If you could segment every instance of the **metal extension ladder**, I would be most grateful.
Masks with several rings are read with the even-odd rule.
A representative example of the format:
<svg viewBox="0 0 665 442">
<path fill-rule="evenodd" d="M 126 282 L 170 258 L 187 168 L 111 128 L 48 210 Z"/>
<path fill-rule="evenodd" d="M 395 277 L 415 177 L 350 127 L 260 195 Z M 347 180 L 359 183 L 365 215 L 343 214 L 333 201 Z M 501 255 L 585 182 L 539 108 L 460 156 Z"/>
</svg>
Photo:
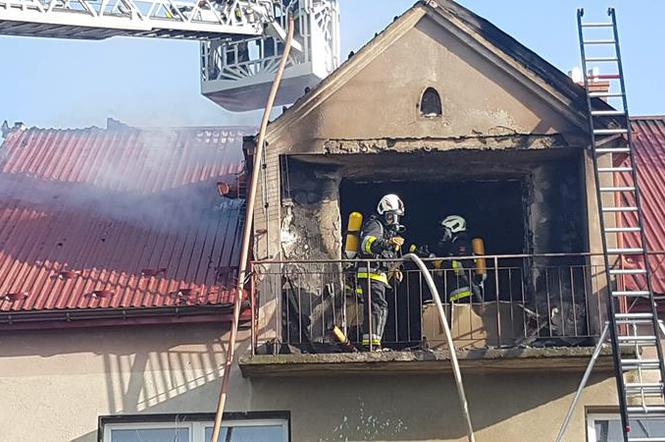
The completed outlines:
<svg viewBox="0 0 665 442">
<path fill-rule="evenodd" d="M 609 326 L 624 441 L 665 441 L 665 434 L 631 437 L 631 423 L 644 427 L 649 418 L 665 418 L 665 398 L 663 390 L 665 367 L 659 336 L 659 324 L 652 286 L 636 170 L 635 156 L 632 147 L 632 138 L 620 51 L 615 8 L 608 8 L 609 22 L 595 23 L 583 21 L 584 10 L 579 8 L 577 16 L 581 55 L 589 116 L 589 120 L 605 268 L 609 295 Z M 620 236 L 625 234 L 635 235 L 636 243 L 631 247 L 621 245 Z M 586 55 L 594 48 L 612 50 L 612 55 L 594 56 Z M 618 284 L 622 278 L 632 278 L 638 287 L 629 289 Z M 640 300 L 649 312 L 631 312 Z M 608 73 L 601 74 L 589 68 L 600 65 L 608 67 Z M 600 79 L 611 87 L 607 91 L 596 88 Z M 616 101 L 617 105 L 613 108 L 599 99 Z M 620 187 L 614 182 L 619 173 L 623 179 Z M 609 34 L 603 39 L 595 39 L 601 31 Z M 621 264 L 632 259 L 635 263 L 628 268 Z M 616 217 L 623 216 L 626 223 L 615 223 Z M 618 160 L 625 157 L 626 161 L 617 166 Z M 618 147 L 613 138 L 621 139 Z"/>
</svg>

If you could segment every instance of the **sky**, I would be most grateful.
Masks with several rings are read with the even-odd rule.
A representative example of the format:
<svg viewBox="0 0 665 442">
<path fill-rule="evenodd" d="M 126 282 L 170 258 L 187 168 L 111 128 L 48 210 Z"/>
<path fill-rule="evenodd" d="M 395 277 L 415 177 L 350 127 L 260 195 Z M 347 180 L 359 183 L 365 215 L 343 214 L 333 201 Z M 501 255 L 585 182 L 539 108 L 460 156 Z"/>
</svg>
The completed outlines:
<svg viewBox="0 0 665 442">
<path fill-rule="evenodd" d="M 0 121 L 21 121 L 29 126 L 50 127 L 105 127 L 108 116 L 134 126 L 257 125 L 260 117 L 259 112 L 234 113 L 223 110 L 200 94 L 199 65 L 199 45 L 195 42 L 126 38 L 114 38 L 102 41 L 79 41 L 0 36 Z M 607 6 L 614 5 L 617 11 L 631 115 L 650 115 L 665 114 L 665 86 L 663 82 L 665 67 L 665 1 L 661 0 L 503 0 L 460 0 L 461 4 L 487 19 L 566 73 L 580 63 L 576 21 L 576 7 L 584 7 L 589 19 L 604 20 Z M 396 17 L 409 8 L 416 0 L 340 0 L 342 57 L 362 46 Z"/>
</svg>

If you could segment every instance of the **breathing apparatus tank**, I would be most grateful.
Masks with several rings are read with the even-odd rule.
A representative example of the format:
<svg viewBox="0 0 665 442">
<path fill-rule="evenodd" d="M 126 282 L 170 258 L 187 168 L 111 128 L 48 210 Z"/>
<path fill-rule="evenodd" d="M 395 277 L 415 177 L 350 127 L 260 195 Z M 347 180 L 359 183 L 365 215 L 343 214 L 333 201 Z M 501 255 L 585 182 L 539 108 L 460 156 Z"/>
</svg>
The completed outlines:
<svg viewBox="0 0 665 442">
<path fill-rule="evenodd" d="M 484 278 L 487 274 L 487 268 L 486 259 L 482 257 L 485 253 L 485 248 L 483 239 L 479 238 L 474 238 L 472 241 L 472 246 L 473 254 L 478 257 L 475 260 L 475 271 L 476 275 Z"/>
<path fill-rule="evenodd" d="M 358 212 L 352 212 L 349 216 L 344 252 L 347 259 L 353 259 L 357 257 L 359 251 L 360 241 L 360 233 L 363 222 L 363 215 Z"/>
</svg>

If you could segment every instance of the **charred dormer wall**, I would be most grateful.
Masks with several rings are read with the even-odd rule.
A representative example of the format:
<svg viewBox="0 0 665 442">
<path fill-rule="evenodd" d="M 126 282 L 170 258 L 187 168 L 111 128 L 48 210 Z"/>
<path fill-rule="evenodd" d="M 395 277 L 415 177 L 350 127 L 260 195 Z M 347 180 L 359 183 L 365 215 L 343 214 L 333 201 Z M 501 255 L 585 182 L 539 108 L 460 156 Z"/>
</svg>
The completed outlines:
<svg viewBox="0 0 665 442">
<path fill-rule="evenodd" d="M 282 158 L 282 171 L 280 247 L 283 258 L 292 262 L 286 265 L 287 273 L 305 301 L 303 308 L 314 332 L 326 329 L 320 324 L 331 322 L 326 315 L 335 299 L 331 294 L 341 293 L 343 285 L 340 278 L 328 275 L 342 269 L 339 265 L 316 263 L 297 263 L 292 261 L 314 261 L 324 259 L 339 259 L 342 254 L 345 220 L 351 210 L 360 210 L 367 216 L 372 213 L 378 198 L 383 192 L 401 193 L 400 189 L 411 188 L 407 197 L 414 198 L 413 186 L 417 183 L 423 197 L 431 202 L 427 216 L 435 214 L 428 232 L 432 241 L 436 240 L 436 218 L 450 213 L 436 213 L 439 206 L 445 206 L 446 192 L 450 183 L 463 183 L 520 181 L 522 193 L 510 197 L 519 199 L 520 208 L 508 216 L 512 223 L 472 225 L 473 234 L 486 239 L 487 254 L 578 254 L 588 251 L 585 179 L 583 168 L 583 151 L 562 147 L 549 149 L 462 149 L 445 151 L 374 151 L 370 153 L 365 149 L 333 154 L 301 155 Z M 547 299 L 542 297 L 549 292 L 584 293 L 582 275 L 562 277 L 555 269 L 584 264 L 584 257 L 535 257 L 523 260 L 527 302 L 540 312 L 553 311 L 553 327 L 566 322 L 584 324 L 587 307 L 583 297 L 575 299 L 576 306 L 558 297 Z M 364 187 L 377 189 L 352 207 L 342 201 L 341 184 L 343 180 L 363 183 Z M 499 249 L 491 239 L 497 235 L 493 228 L 521 230 L 525 236 L 507 247 L 504 242 Z M 407 199 L 407 218 L 420 216 Z M 493 210 L 503 210 L 500 201 L 492 201 Z M 505 210 L 511 210 L 515 203 L 511 200 L 505 204 Z M 455 192 L 464 191 L 465 185 L 455 185 Z M 477 199 L 471 192 L 465 197 L 471 200 Z M 314 338 L 323 337 L 323 333 L 313 333 Z M 509 300 L 505 292 L 500 299 Z M 491 218 L 496 217 L 491 213 L 484 213 Z M 577 318 L 569 317 L 573 311 Z M 414 236 L 412 230 L 406 237 Z"/>
<path fill-rule="evenodd" d="M 281 157 L 309 156 L 308 163 L 314 170 L 334 166 L 340 177 L 323 179 L 331 184 L 327 195 L 333 195 L 333 181 L 351 178 L 353 171 L 334 162 L 337 156 L 353 157 L 356 164 L 368 171 L 371 167 L 365 155 L 381 158 L 398 154 L 430 166 L 433 156 L 479 154 L 478 162 L 493 163 L 495 156 L 535 155 L 532 162 L 516 163 L 509 161 L 489 166 L 502 173 L 519 172 L 530 190 L 524 197 L 529 206 L 527 222 L 534 229 L 524 242 L 526 251 L 534 253 L 552 251 L 584 251 L 588 245 L 586 224 L 591 225 L 596 211 L 593 198 L 588 198 L 587 185 L 593 178 L 587 167 L 589 162 L 582 152 L 588 143 L 586 116 L 568 89 L 562 90 L 559 83 L 548 81 L 547 72 L 534 70 L 503 53 L 489 42 L 424 9 L 417 8 L 399 20 L 293 106 L 268 128 L 264 173 L 258 195 L 263 203 L 255 212 L 255 256 L 260 259 L 285 259 L 285 250 L 292 256 L 310 257 L 323 256 L 334 258 L 341 252 L 342 228 L 322 227 L 316 219 L 334 219 L 341 224 L 339 209 L 329 202 L 324 206 L 304 188 L 300 198 L 282 198 L 285 178 Z M 422 100 L 430 88 L 437 92 L 439 100 L 427 100 L 430 105 L 425 113 Z M 455 161 L 457 171 L 471 171 L 473 163 Z M 309 174 L 302 179 L 305 188 L 321 178 Z M 390 168 L 376 167 L 377 174 L 390 172 Z M 399 170 L 406 166 L 400 162 L 390 167 Z M 306 233 L 297 233 L 300 226 L 307 226 Z M 580 88 L 579 100 L 582 105 L 584 96 Z M 304 242 L 310 249 L 301 249 Z"/>
<path fill-rule="evenodd" d="M 286 260 L 340 259 L 342 246 L 339 198 L 339 188 L 342 177 L 339 168 L 332 166 L 317 166 L 287 157 L 282 157 L 282 172 L 283 176 L 281 205 L 282 211 L 280 234 L 281 238 L 280 247 L 282 255 Z"/>
<path fill-rule="evenodd" d="M 586 197 L 582 155 L 579 151 L 563 148 L 558 151 L 543 150 L 511 149 L 501 151 L 468 149 L 448 151 L 374 152 L 365 154 L 354 150 L 342 154 L 302 155 L 282 158 L 282 175 L 280 233 L 280 250 L 284 259 L 295 260 L 337 259 L 341 257 L 346 217 L 351 210 L 361 211 L 366 216 L 371 214 L 382 192 L 400 193 L 404 189 L 412 189 L 415 182 L 430 203 L 428 216 L 442 217 L 455 209 L 446 204 L 447 199 L 446 192 L 465 192 L 464 182 L 520 181 L 522 185 L 521 209 L 512 215 L 514 225 L 524 226 L 525 235 L 522 241 L 514 246 L 493 248 L 491 243 L 486 246 L 489 254 L 514 254 L 577 253 L 588 251 L 585 204 Z M 368 198 L 355 198 L 355 206 L 345 206 L 345 213 L 341 213 L 340 186 L 342 180 L 367 184 Z M 492 230 L 492 222 L 476 222 L 473 227 L 479 236 L 487 236 L 487 230 Z M 407 220 L 418 215 L 407 201 Z M 435 219 L 428 225 L 419 224 L 418 228 L 430 229 L 435 236 Z M 476 212 L 487 218 L 493 215 L 479 207 Z M 474 201 L 473 189 L 465 197 Z M 412 190 L 407 197 L 418 197 Z M 493 204 L 495 212 L 502 204 Z M 469 208 L 465 206 L 467 217 Z"/>
<path fill-rule="evenodd" d="M 488 150 L 571 148 L 582 149 L 588 141 L 585 131 L 587 126 L 574 104 L 566 101 L 546 80 L 537 78 L 524 66 L 516 66 L 512 60 L 499 60 L 485 48 L 461 39 L 456 29 L 419 9 L 385 32 L 316 88 L 306 95 L 269 127 L 267 132 L 265 193 L 259 188 L 259 195 L 270 207 L 257 210 L 255 231 L 263 231 L 255 243 L 259 258 L 280 258 L 280 230 L 274 228 L 274 223 L 282 218 L 280 156 L 291 155 L 435 151 L 465 149 Z M 426 106 L 426 92 L 431 90 L 438 94 L 438 101 L 432 109 Z"/>
</svg>

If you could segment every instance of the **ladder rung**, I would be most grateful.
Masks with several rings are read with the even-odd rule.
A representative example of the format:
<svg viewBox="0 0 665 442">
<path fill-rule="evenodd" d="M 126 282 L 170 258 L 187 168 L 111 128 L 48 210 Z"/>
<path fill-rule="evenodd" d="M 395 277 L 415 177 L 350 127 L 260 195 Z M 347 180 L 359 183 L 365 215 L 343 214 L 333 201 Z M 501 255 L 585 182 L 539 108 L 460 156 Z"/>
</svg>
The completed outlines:
<svg viewBox="0 0 665 442">
<path fill-rule="evenodd" d="M 645 312 L 641 313 L 617 313 L 613 316 L 618 319 L 651 319 L 653 318 L 653 314 L 649 312 Z"/>
<path fill-rule="evenodd" d="M 618 61 L 618 58 L 614 57 L 590 57 L 585 59 L 586 62 L 613 62 Z"/>
<path fill-rule="evenodd" d="M 611 274 L 646 274 L 646 270 L 644 269 L 610 269 L 609 272 Z"/>
<path fill-rule="evenodd" d="M 652 437 L 646 436 L 648 437 L 638 437 L 634 438 L 630 437 L 628 438 L 628 442 L 665 442 L 665 437 L 656 436 Z"/>
<path fill-rule="evenodd" d="M 636 190 L 635 187 L 631 187 L 628 186 L 624 187 L 601 187 L 600 190 L 602 192 L 632 192 Z"/>
<path fill-rule="evenodd" d="M 589 92 L 589 97 L 595 98 L 606 97 L 610 98 L 613 97 L 621 97 L 625 94 L 621 93 L 613 92 Z"/>
<path fill-rule="evenodd" d="M 633 168 L 629 166 L 626 166 L 622 167 L 604 167 L 598 168 L 598 172 L 605 173 L 629 172 L 633 172 Z"/>
<path fill-rule="evenodd" d="M 629 342 L 619 342 L 619 348 L 624 349 L 631 351 L 637 351 L 641 352 L 645 351 L 651 351 L 652 347 L 655 347 L 659 344 L 656 342 L 647 341 L 643 342 L 638 342 L 633 341 Z"/>
<path fill-rule="evenodd" d="M 593 133 L 597 135 L 602 135 L 621 134 L 627 134 L 628 130 L 626 129 L 595 129 L 594 128 Z"/>
<path fill-rule="evenodd" d="M 652 319 L 650 318 L 617 318 L 616 320 L 615 318 L 615 323 L 619 325 L 623 325 L 652 324 Z"/>
<path fill-rule="evenodd" d="M 659 359 L 622 359 L 621 364 L 622 369 L 627 370 L 631 370 L 639 368 L 649 370 L 659 370 L 660 368 Z"/>
<path fill-rule="evenodd" d="M 620 320 L 616 320 L 616 325 L 645 325 L 650 324 L 653 322 L 649 319 L 622 319 Z"/>
<path fill-rule="evenodd" d="M 626 390 L 626 396 L 630 398 L 631 397 L 640 398 L 638 397 L 651 398 L 656 397 L 663 398 L 663 390 L 656 388 L 646 388 L 643 389 Z"/>
<path fill-rule="evenodd" d="M 642 387 L 644 388 L 637 387 L 633 387 L 629 389 L 626 389 L 626 393 L 628 396 L 637 397 L 641 396 L 650 397 L 659 397 L 663 396 L 663 388 L 660 386 L 656 386 L 652 387 Z"/>
<path fill-rule="evenodd" d="M 632 416 L 644 416 L 661 415 L 665 415 L 665 406 L 628 406 L 626 408 L 628 413 Z"/>
<path fill-rule="evenodd" d="M 589 45 L 595 45 L 610 44 L 614 44 L 616 43 L 615 40 L 586 40 L 582 43 Z"/>
<path fill-rule="evenodd" d="M 613 291 L 612 294 L 615 297 L 647 297 L 651 294 L 650 293 L 649 291 Z"/>
<path fill-rule="evenodd" d="M 612 73 L 608 74 L 602 74 L 588 75 L 588 79 L 596 80 L 600 80 L 604 79 L 608 80 L 609 79 L 620 79 L 621 75 L 617 73 Z"/>
<path fill-rule="evenodd" d="M 640 232 L 642 228 L 638 227 L 610 227 L 605 229 L 606 234 L 607 233 L 617 233 L 636 232 Z"/>
<path fill-rule="evenodd" d="M 637 207 L 603 207 L 602 210 L 604 212 L 636 212 L 638 211 Z"/>
<path fill-rule="evenodd" d="M 613 23 L 595 22 L 589 22 L 588 23 L 584 23 L 583 22 L 582 27 L 613 27 Z"/>
<path fill-rule="evenodd" d="M 597 111 L 591 111 L 591 115 L 594 116 L 616 116 L 625 115 L 625 112 L 620 110 L 601 110 Z"/>
<path fill-rule="evenodd" d="M 644 250 L 640 248 L 611 248 L 607 250 L 608 255 L 609 254 L 615 255 L 622 254 L 641 254 L 645 251 Z"/>
<path fill-rule="evenodd" d="M 662 389 L 663 388 L 663 384 L 658 382 L 653 382 L 651 383 L 626 383 L 624 387 L 634 389 L 651 388 L 658 388 Z"/>
<path fill-rule="evenodd" d="M 657 337 L 652 335 L 647 335 L 643 336 L 637 335 L 632 336 L 618 336 L 617 338 L 619 342 L 626 343 L 641 343 L 646 342 L 648 343 L 657 342 Z"/>
<path fill-rule="evenodd" d="M 625 147 L 627 148 L 598 148 L 594 151 L 598 154 L 611 153 L 613 154 L 628 153 L 630 152 L 630 148 Z"/>
</svg>

